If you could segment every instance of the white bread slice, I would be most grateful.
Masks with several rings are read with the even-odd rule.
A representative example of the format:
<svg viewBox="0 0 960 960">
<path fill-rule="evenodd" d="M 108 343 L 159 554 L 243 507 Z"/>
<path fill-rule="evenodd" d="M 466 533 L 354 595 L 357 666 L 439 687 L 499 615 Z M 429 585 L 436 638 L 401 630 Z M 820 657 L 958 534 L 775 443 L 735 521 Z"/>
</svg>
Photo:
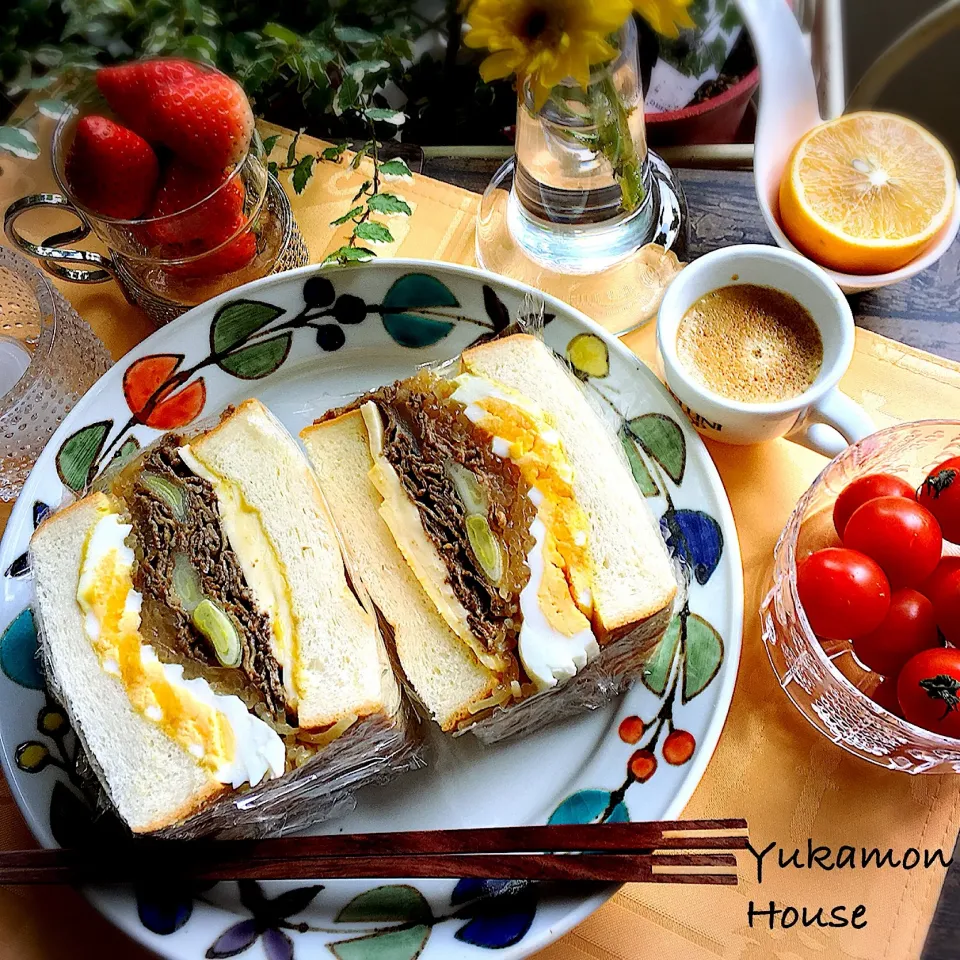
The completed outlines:
<svg viewBox="0 0 960 960">
<path fill-rule="evenodd" d="M 381 713 L 392 716 L 399 705 L 399 691 L 372 615 L 363 608 L 348 584 L 337 535 L 315 476 L 295 440 L 258 399 L 244 401 L 210 431 L 188 441 L 190 452 L 205 468 L 238 490 L 244 507 L 258 515 L 261 528 L 286 581 L 290 611 L 296 634 L 295 666 L 299 690 L 298 721 L 301 730 L 318 729 L 352 716 L 361 717 Z M 230 543 L 245 569 L 244 543 Z M 248 578 L 248 583 L 262 610 L 270 609 Z"/>
<path fill-rule="evenodd" d="M 464 352 L 461 357 L 462 370 L 496 381 L 536 400 L 552 419 L 574 473 L 573 489 L 590 521 L 588 549 L 593 568 L 592 593 L 594 608 L 594 632 L 601 645 L 631 632 L 652 617 L 659 623 L 668 613 L 677 589 L 676 577 L 664 543 L 640 491 L 610 439 L 608 431 L 580 389 L 542 341 L 530 335 L 519 334 L 485 343 Z"/>
<path fill-rule="evenodd" d="M 98 492 L 52 515 L 38 529 L 31 540 L 30 555 L 36 590 L 36 610 L 41 627 L 42 648 L 50 686 L 63 703 L 89 756 L 98 767 L 111 801 L 134 832 L 151 832 L 177 822 L 229 788 L 214 778 L 189 753 L 159 727 L 136 712 L 120 679 L 105 672 L 85 633 L 77 595 L 84 546 L 88 534 L 110 502 L 107 496 Z"/>
<path fill-rule="evenodd" d="M 380 513 L 382 498 L 369 476 L 374 466 L 365 425 L 359 409 L 303 430 L 300 435 L 321 482 L 321 486 L 355 567 L 375 604 L 393 629 L 397 655 L 410 684 L 443 730 L 449 731 L 471 716 L 471 706 L 490 697 L 498 687 L 498 676 L 480 663 L 467 645 L 447 626 L 405 560 Z"/>
</svg>

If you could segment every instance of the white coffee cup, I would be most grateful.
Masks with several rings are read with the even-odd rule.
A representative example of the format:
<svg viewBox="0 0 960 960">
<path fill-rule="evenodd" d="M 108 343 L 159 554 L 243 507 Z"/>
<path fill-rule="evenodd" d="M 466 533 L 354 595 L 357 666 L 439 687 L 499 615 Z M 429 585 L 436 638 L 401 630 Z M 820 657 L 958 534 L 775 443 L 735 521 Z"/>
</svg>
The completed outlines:
<svg viewBox="0 0 960 960">
<path fill-rule="evenodd" d="M 836 388 L 850 364 L 854 351 L 855 327 L 851 309 L 837 284 L 819 267 L 795 253 L 770 246 L 745 244 L 724 248 L 695 259 L 676 276 L 663 297 L 657 320 L 657 342 L 667 385 L 701 435 L 729 444 L 752 444 L 785 436 L 830 458 L 877 429 L 860 406 Z M 818 327 L 823 345 L 823 362 L 815 382 L 799 396 L 771 403 L 746 403 L 721 396 L 698 382 L 681 363 L 677 350 L 678 327 L 687 310 L 702 296 L 718 288 L 738 284 L 752 284 L 775 288 L 793 297 L 808 311 Z"/>
</svg>

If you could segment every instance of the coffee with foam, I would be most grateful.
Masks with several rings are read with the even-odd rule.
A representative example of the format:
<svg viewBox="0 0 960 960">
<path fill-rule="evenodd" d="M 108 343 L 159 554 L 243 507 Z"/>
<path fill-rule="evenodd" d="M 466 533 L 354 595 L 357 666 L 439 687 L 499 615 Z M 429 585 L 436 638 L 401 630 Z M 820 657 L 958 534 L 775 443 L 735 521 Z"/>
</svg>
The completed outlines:
<svg viewBox="0 0 960 960">
<path fill-rule="evenodd" d="M 678 326 L 676 343 L 678 358 L 688 374 L 705 388 L 722 397 L 743 403 L 764 404 L 790 399 L 804 393 L 815 381 L 823 363 L 823 344 L 818 327 L 808 311 L 794 298 L 775 288 L 751 284 L 738 284 L 719 288 L 702 296 L 689 307 Z"/>
</svg>

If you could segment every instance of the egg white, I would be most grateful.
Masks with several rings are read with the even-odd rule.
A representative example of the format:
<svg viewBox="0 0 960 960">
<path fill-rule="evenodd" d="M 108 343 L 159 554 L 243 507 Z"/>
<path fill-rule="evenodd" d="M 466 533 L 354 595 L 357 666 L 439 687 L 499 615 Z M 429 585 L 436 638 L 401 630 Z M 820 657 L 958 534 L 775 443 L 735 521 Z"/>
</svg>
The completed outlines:
<svg viewBox="0 0 960 960">
<path fill-rule="evenodd" d="M 238 787 L 244 783 L 257 784 L 268 774 L 272 778 L 284 773 L 285 749 L 282 739 L 268 724 L 251 714 L 237 696 L 216 694 L 204 678 L 184 680 L 182 665 L 161 663 L 152 645 L 140 643 L 140 658 L 144 668 L 159 663 L 166 683 L 203 705 L 222 714 L 232 729 L 235 747 L 233 758 L 220 764 L 213 774 L 218 781 Z M 84 630 L 89 640 L 94 643 L 102 634 L 102 623 L 86 600 L 98 585 L 101 563 L 112 553 L 116 553 L 120 573 L 130 578 L 130 586 L 124 601 L 124 610 L 137 616 L 137 626 L 143 598 L 132 586 L 133 550 L 124 543 L 132 528 L 115 513 L 106 513 L 96 524 L 88 538 L 78 583 L 77 600 L 84 612 Z M 164 718 L 159 706 L 153 705 L 142 713 L 147 719 L 160 725 Z M 119 678 L 119 665 L 113 658 L 107 657 L 101 661 L 101 669 Z M 202 743 L 188 746 L 192 755 L 202 760 L 205 749 Z"/>
<path fill-rule="evenodd" d="M 599 647 L 590 627 L 569 636 L 554 627 L 547 619 L 540 606 L 538 594 L 544 573 L 543 546 L 547 530 L 539 515 L 539 510 L 545 499 L 544 492 L 533 486 L 527 495 L 538 509 L 538 515 L 534 520 L 530 530 L 536 541 L 527 558 L 531 578 L 520 593 L 520 604 L 523 620 L 518 639 L 518 653 L 525 671 L 538 690 L 546 689 L 572 677 L 599 653 Z M 544 423 L 544 414 L 532 400 L 474 374 L 463 374 L 456 378 L 457 387 L 451 398 L 465 406 L 464 414 L 473 422 L 479 424 L 490 415 L 480 404 L 487 399 L 498 399 L 525 412 L 538 423 Z M 493 453 L 502 459 L 510 458 L 511 442 L 494 434 L 492 441 Z M 549 446 L 558 447 L 560 442 L 558 431 L 548 427 L 539 432 L 539 439 Z"/>
</svg>

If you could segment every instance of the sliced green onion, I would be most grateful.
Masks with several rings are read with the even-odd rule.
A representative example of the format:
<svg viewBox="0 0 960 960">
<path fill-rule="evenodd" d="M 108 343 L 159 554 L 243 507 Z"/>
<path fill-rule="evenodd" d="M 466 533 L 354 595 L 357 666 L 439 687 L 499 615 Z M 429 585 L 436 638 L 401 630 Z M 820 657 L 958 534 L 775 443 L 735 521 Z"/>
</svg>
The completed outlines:
<svg viewBox="0 0 960 960">
<path fill-rule="evenodd" d="M 193 611 L 192 618 L 194 625 L 213 645 L 217 656 L 222 665 L 226 667 L 237 667 L 241 661 L 241 649 L 238 631 L 229 617 L 216 603 L 209 599 L 203 599 Z"/>
<path fill-rule="evenodd" d="M 161 475 L 145 471 L 140 475 L 140 480 L 147 489 L 170 507 L 175 519 L 180 522 L 184 522 L 187 516 L 186 501 L 183 489 L 175 483 Z"/>
<path fill-rule="evenodd" d="M 192 613 L 204 599 L 198 574 L 188 557 L 183 554 L 176 554 L 174 558 L 174 564 L 172 576 L 172 583 L 174 591 L 181 605 L 186 612 Z"/>
<path fill-rule="evenodd" d="M 474 473 L 462 465 L 455 463 L 448 463 L 447 472 L 465 509 L 467 516 L 476 514 L 487 515 L 487 498 L 481 486 Z"/>
<path fill-rule="evenodd" d="M 495 584 L 499 583 L 503 575 L 503 563 L 501 547 L 491 530 L 488 522 L 485 516 L 474 514 L 466 517 L 466 529 L 469 542 L 475 556 L 488 579 Z"/>
</svg>

